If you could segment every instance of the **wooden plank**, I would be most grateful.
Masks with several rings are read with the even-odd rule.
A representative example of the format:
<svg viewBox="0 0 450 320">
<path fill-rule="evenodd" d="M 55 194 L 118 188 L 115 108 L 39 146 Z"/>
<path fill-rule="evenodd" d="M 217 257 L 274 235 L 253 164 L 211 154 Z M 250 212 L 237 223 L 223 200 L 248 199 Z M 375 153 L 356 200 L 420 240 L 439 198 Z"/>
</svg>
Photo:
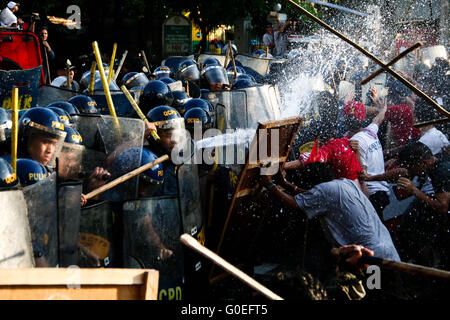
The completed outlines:
<svg viewBox="0 0 450 320">
<path fill-rule="evenodd" d="M 239 179 L 233 196 L 219 241 L 216 253 L 219 255 L 229 259 L 235 264 L 239 264 L 249 248 L 238 244 L 248 243 L 255 234 L 255 230 L 249 230 L 247 227 L 251 225 L 250 220 L 259 220 L 250 216 L 255 216 L 258 211 L 263 211 L 261 204 L 251 198 L 259 183 L 260 169 L 258 163 L 265 163 L 271 159 L 275 159 L 273 165 L 279 165 L 283 166 L 289 154 L 294 139 L 302 124 L 302 117 L 296 117 L 270 122 L 260 123 L 256 132 L 256 136 L 251 143 L 244 168 L 239 175 Z M 267 135 L 267 148 L 271 148 L 272 130 L 275 129 L 279 131 L 279 136 L 278 145 L 279 153 L 276 157 L 264 156 L 265 160 L 259 159 L 259 140 L 260 135 Z M 215 267 L 213 266 L 210 273 L 210 279 L 216 278 Z M 226 249 L 232 249 L 234 257 L 230 257 Z M 272 153 L 267 151 L 266 155 Z M 264 129 L 268 130 L 266 133 Z"/>
<path fill-rule="evenodd" d="M 150 269 L 89 269 L 67 268 L 25 268 L 23 269 L 0 269 L 0 300 L 37 300 L 48 299 L 63 300 L 65 299 L 76 300 L 157 300 L 157 296 L 159 277 L 159 271 Z"/>
<path fill-rule="evenodd" d="M 82 285 L 142 285 L 145 281 L 145 272 L 154 273 L 158 273 L 158 271 L 149 269 L 105 269 L 61 268 L 20 268 L 16 269 L 0 269 L 0 286 L 9 285 L 65 285 L 77 277 Z"/>
</svg>

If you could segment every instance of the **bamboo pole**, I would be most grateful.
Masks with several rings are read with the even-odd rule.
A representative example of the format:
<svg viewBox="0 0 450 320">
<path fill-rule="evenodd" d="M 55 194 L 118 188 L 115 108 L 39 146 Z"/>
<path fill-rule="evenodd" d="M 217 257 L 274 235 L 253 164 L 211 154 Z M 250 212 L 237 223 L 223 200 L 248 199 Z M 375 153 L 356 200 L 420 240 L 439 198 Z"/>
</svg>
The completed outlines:
<svg viewBox="0 0 450 320">
<path fill-rule="evenodd" d="M 114 43 L 113 48 L 109 70 L 107 81 L 109 87 L 112 77 L 113 79 L 114 71 L 114 63 L 117 50 L 117 43 Z"/>
<path fill-rule="evenodd" d="M 401 53 L 393 59 L 390 62 L 386 64 L 386 67 L 389 67 L 393 65 L 398 61 L 411 52 L 422 46 L 422 42 L 418 42 Z M 361 81 L 361 85 L 364 85 L 380 74 L 386 70 L 382 69 L 379 69 L 365 79 Z"/>
<path fill-rule="evenodd" d="M 12 122 L 11 135 L 11 165 L 15 173 L 17 173 L 17 164 L 18 142 L 18 124 L 19 102 L 19 89 L 15 87 L 12 90 L 12 113 L 11 118 Z"/>
<path fill-rule="evenodd" d="M 266 297 L 272 300 L 285 300 L 279 296 L 243 272 L 207 248 L 201 245 L 198 241 L 188 234 L 184 234 L 180 236 L 180 241 L 186 246 L 192 249 L 213 262 L 223 269 L 237 278 Z"/>
<path fill-rule="evenodd" d="M 394 261 L 377 257 L 369 256 L 363 256 L 357 261 L 362 264 L 377 265 L 384 268 L 403 272 L 408 273 L 413 275 L 417 275 L 426 277 L 450 280 L 450 271 L 441 270 L 429 267 L 408 263 Z M 333 248 L 331 252 L 333 256 L 339 256 L 339 249 Z"/>
<path fill-rule="evenodd" d="M 450 121 L 450 118 L 442 118 L 440 119 L 439 119 L 423 122 L 415 124 L 414 123 L 414 127 L 418 128 L 425 127 L 431 125 L 433 125 L 445 123 Z"/>
<path fill-rule="evenodd" d="M 126 50 L 123 55 L 119 64 L 118 68 L 115 73 L 114 76 L 114 81 L 117 81 L 117 79 L 124 64 L 126 58 L 128 54 L 128 50 Z"/>
<path fill-rule="evenodd" d="M 428 104 L 434 108 L 440 113 L 446 116 L 446 117 L 450 117 L 450 112 L 449 112 L 443 108 L 432 99 L 396 72 L 390 68 L 386 66 L 383 62 L 363 48 L 339 32 L 334 29 L 324 22 L 309 12 L 298 4 L 291 0 L 285 0 L 294 6 L 303 13 L 320 25 L 332 33 L 351 45 L 368 57 L 401 82 L 411 90 L 426 101 Z"/>
<path fill-rule="evenodd" d="M 150 75 L 152 71 L 150 70 L 150 66 L 149 64 L 144 50 L 141 50 L 141 56 L 142 56 L 146 67 L 148 71 L 147 71 Z"/>
<path fill-rule="evenodd" d="M 96 66 L 96 62 L 94 60 L 91 65 L 90 76 L 90 81 L 88 91 L 90 95 L 93 95 L 94 91 L 95 79 Z"/>
<path fill-rule="evenodd" d="M 135 101 L 124 84 L 123 86 L 122 84 L 121 88 L 123 92 L 127 98 L 133 108 L 139 117 L 145 122 L 150 122 L 142 112 L 140 108 Z M 156 131 L 155 130 L 151 130 L 151 134 L 154 139 L 156 140 L 160 140 L 160 138 Z"/>
<path fill-rule="evenodd" d="M 111 115 L 115 118 L 117 118 L 111 94 L 103 66 L 99 49 L 98 44 L 95 40 L 92 44 L 97 64 L 99 70 L 102 83 L 109 110 Z"/>
<path fill-rule="evenodd" d="M 169 159 L 169 155 L 165 155 L 161 157 L 136 169 L 112 181 L 93 191 L 83 196 L 87 200 L 91 199 L 104 192 L 122 183 L 155 166 Z"/>
<path fill-rule="evenodd" d="M 231 45 L 231 41 L 229 39 L 228 41 L 228 48 L 230 51 L 230 55 L 233 67 L 234 75 L 233 81 L 237 76 L 237 73 L 235 60 Z"/>
</svg>

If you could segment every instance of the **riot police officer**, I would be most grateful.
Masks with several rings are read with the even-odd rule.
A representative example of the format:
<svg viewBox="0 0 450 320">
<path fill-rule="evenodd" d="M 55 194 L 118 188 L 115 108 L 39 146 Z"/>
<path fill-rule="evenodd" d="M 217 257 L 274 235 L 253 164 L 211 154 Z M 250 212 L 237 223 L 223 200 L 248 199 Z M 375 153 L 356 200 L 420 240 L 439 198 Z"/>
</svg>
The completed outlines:
<svg viewBox="0 0 450 320">
<path fill-rule="evenodd" d="M 78 95 L 74 97 L 73 97 L 67 101 L 77 108 L 79 114 L 88 115 L 100 115 L 100 111 L 97 107 L 97 105 L 96 101 L 92 98 L 86 95 Z"/>
<path fill-rule="evenodd" d="M 153 75 L 155 76 L 156 80 L 160 80 L 166 78 L 170 78 L 171 71 L 169 67 L 165 66 L 159 66 L 154 70 Z"/>
<path fill-rule="evenodd" d="M 204 84 L 212 92 L 216 91 L 229 90 L 229 81 L 228 76 L 226 71 L 220 64 L 218 65 L 214 64 L 210 64 L 203 68 L 201 74 Z"/>
<path fill-rule="evenodd" d="M 19 121 L 19 148 L 18 152 L 20 157 L 26 158 L 30 158 L 37 161 L 43 165 L 49 170 L 55 166 L 54 160 L 59 153 L 66 134 L 64 131 L 64 126 L 60 121 L 59 116 L 49 109 L 40 107 L 36 107 L 29 110 L 23 114 Z"/>
<path fill-rule="evenodd" d="M 187 59 L 180 63 L 179 67 L 178 68 L 178 79 L 182 81 L 189 80 L 196 83 L 200 78 L 200 73 L 197 65 L 194 60 Z"/>
<path fill-rule="evenodd" d="M 171 105 L 173 101 L 173 96 L 169 86 L 165 83 L 159 80 L 151 80 L 144 88 L 142 94 L 140 97 L 139 106 L 143 113 L 146 114 L 153 108 L 157 106 L 164 105 Z"/>
</svg>

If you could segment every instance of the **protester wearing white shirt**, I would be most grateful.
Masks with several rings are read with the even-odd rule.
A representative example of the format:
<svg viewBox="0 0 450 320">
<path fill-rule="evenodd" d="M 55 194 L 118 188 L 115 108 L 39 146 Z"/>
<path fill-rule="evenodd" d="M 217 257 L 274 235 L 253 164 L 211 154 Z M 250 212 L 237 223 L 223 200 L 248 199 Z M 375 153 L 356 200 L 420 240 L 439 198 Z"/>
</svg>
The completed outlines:
<svg viewBox="0 0 450 320">
<path fill-rule="evenodd" d="M 23 22 L 15 16 L 15 11 L 16 13 L 19 9 L 19 4 L 11 1 L 7 4 L 7 7 L 1 11 L 0 16 L 0 25 L 3 27 L 14 27 L 12 28 L 18 27 L 18 23 L 19 23 Z"/>
</svg>

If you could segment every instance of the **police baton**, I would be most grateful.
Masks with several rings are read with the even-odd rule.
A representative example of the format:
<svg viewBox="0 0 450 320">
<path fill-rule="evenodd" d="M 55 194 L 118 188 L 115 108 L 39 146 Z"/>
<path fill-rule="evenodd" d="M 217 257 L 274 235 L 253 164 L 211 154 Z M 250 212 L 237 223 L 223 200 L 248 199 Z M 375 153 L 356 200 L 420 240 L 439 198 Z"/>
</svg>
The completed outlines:
<svg viewBox="0 0 450 320">
<path fill-rule="evenodd" d="M 362 264 L 376 265 L 384 268 L 403 272 L 408 273 L 414 275 L 422 276 L 432 278 L 436 278 L 441 279 L 450 280 L 450 271 L 447 271 L 419 265 L 408 263 L 395 261 L 371 256 L 364 255 L 359 258 L 358 262 Z M 340 256 L 339 249 L 334 248 L 331 250 L 331 254 L 336 257 Z"/>
<path fill-rule="evenodd" d="M 89 193 L 83 196 L 86 201 L 87 201 L 108 190 L 132 178 L 165 161 L 169 159 L 169 155 L 165 155 L 161 157 L 136 169 L 116 179 Z"/>
<path fill-rule="evenodd" d="M 273 292 L 228 262 L 207 248 L 202 245 L 194 238 L 188 234 L 184 234 L 180 236 L 180 241 L 186 246 L 201 254 L 201 255 L 210 260 L 229 273 L 236 277 L 240 280 L 266 297 L 272 300 L 285 300 Z"/>
<path fill-rule="evenodd" d="M 122 85 L 121 88 L 123 92 L 127 98 L 133 108 L 139 117 L 145 122 L 149 122 L 149 121 L 142 112 L 141 110 L 129 92 L 125 85 Z M 151 130 L 151 134 L 152 136 L 155 140 L 159 140 L 160 138 L 155 130 Z"/>
</svg>

